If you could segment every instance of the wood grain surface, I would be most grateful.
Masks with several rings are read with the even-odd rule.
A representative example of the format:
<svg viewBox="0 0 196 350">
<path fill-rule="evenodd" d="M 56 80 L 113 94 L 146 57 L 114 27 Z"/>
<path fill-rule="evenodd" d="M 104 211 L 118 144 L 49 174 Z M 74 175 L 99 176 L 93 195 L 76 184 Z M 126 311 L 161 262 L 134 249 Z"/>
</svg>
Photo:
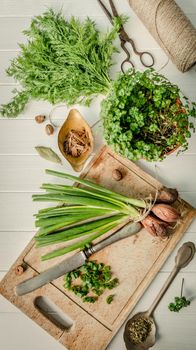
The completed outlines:
<svg viewBox="0 0 196 350">
<path fill-rule="evenodd" d="M 64 256 L 49 261 L 41 262 L 41 255 L 50 251 L 51 247 L 37 249 L 32 240 L 3 279 L 0 285 L 1 294 L 9 300 L 28 316 L 64 345 L 70 350 L 82 350 L 94 347 L 98 350 L 104 350 L 107 345 L 125 320 L 156 275 L 191 223 L 196 214 L 196 210 L 180 198 L 175 204 L 181 214 L 181 223 L 172 229 L 168 239 L 154 238 L 143 229 L 137 234 L 112 245 L 93 255 L 92 259 L 111 266 L 112 271 L 119 279 L 119 285 L 115 290 L 115 296 L 112 307 L 105 302 L 110 293 L 109 290 L 99 297 L 95 304 L 84 303 L 76 296 L 63 287 L 63 276 L 49 284 L 23 297 L 16 297 L 15 292 L 15 286 L 23 280 L 43 271 L 63 260 Z M 154 196 L 156 191 L 161 188 L 162 184 L 142 170 L 135 164 L 117 155 L 108 147 L 104 146 L 92 160 L 81 176 L 106 187 L 119 193 L 137 198 Z M 43 316 L 35 306 L 36 297 L 46 296 L 53 302 L 73 320 L 73 326 L 63 333 L 61 327 L 47 319 L 43 320 Z M 20 279 L 15 273 L 16 267 L 24 262 L 29 266 Z M 121 181 L 116 181 L 111 175 L 116 168 L 124 175 Z M 98 328 L 102 328 L 102 337 L 94 337 L 92 334 L 97 332 Z M 90 330 L 86 329 L 88 323 L 92 324 Z M 66 254 L 67 258 L 75 253 Z M 116 231 L 109 231 L 108 235 Z"/>
<path fill-rule="evenodd" d="M 33 216 L 39 206 L 31 202 L 31 194 L 37 191 L 41 182 L 46 179 L 44 169 L 52 165 L 42 160 L 36 155 L 34 147 L 38 145 L 49 146 L 58 151 L 55 137 L 48 138 L 44 131 L 44 126 L 38 126 L 34 121 L 34 115 L 41 113 L 48 115 L 51 108 L 49 103 L 41 101 L 31 101 L 18 119 L 0 119 L 0 162 L 1 166 L 0 183 L 0 280 L 4 276 L 24 248 L 35 232 Z M 109 28 L 108 21 L 95 0 L 63 0 L 0 0 L 0 103 L 6 102 L 10 99 L 12 91 L 15 87 L 15 82 L 6 75 L 5 70 L 9 65 L 9 60 L 16 56 L 19 49 L 17 43 L 25 40 L 21 32 L 29 23 L 32 16 L 39 14 L 51 5 L 57 8 L 63 7 L 63 11 L 66 16 L 72 14 L 82 18 L 88 15 L 93 17 L 101 28 Z M 161 302 L 155 314 L 156 321 L 159 327 L 159 338 L 153 349 L 158 350 L 195 350 L 196 338 L 195 328 L 196 310 L 196 264 L 194 260 L 176 279 Z M 1 347 L 6 350 L 23 349 L 33 350 L 39 348 L 50 350 L 61 350 L 62 346 L 12 305 L 1 297 L 0 302 L 0 331 Z M 196 138 L 194 134 L 190 140 L 190 149 L 180 156 L 172 155 L 163 162 L 154 164 L 143 161 L 137 163 L 145 170 L 168 186 L 179 188 L 181 197 L 196 207 L 196 179 L 195 175 L 196 153 Z M 167 57 L 129 7 L 126 0 L 114 0 L 119 12 L 127 14 L 130 18 L 127 26 L 129 34 L 134 38 L 139 48 L 151 49 L 156 59 L 156 67 L 158 71 L 167 61 Z M 188 97 L 195 99 L 196 93 L 196 77 L 195 68 L 184 74 L 180 73 L 172 63 L 168 63 L 160 72 L 177 84 Z M 146 309 L 171 270 L 177 249 L 180 243 L 163 266 L 161 271 L 140 300 L 133 312 Z M 179 293 L 182 277 L 185 277 L 185 294 L 192 299 L 191 306 L 178 315 L 170 313 L 166 305 Z M 91 126 L 99 119 L 100 104 L 101 98 L 97 98 L 90 108 L 78 107 Z M 196 5 L 195 0 L 176 0 L 195 26 L 196 24 Z M 122 327 L 109 346 L 107 350 L 125 350 Z M 181 242 L 190 240 L 196 243 L 196 222 L 194 221 L 187 231 Z M 112 69 L 112 74 L 119 70 L 120 63 L 125 54 L 121 53 L 115 56 L 116 65 Z M 70 109 L 66 108 L 59 111 L 58 118 L 62 122 Z M 70 166 L 64 162 L 63 171 L 72 171 Z M 10 328 L 13 332 L 10 337 Z M 136 66 L 140 68 L 137 61 Z"/>
</svg>

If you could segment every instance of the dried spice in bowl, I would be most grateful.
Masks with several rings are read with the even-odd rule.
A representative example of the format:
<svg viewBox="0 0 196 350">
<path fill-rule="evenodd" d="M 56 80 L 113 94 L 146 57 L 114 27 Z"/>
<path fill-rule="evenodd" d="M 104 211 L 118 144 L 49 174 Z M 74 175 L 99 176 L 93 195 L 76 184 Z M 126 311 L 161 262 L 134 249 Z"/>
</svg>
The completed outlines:
<svg viewBox="0 0 196 350">
<path fill-rule="evenodd" d="M 64 150 L 65 152 L 73 157 L 79 157 L 90 149 L 91 145 L 90 144 L 90 140 L 88 132 L 84 129 L 86 128 L 82 128 L 82 130 L 73 130 L 75 129 L 70 130 L 66 136 L 64 143 L 63 142 Z"/>
<path fill-rule="evenodd" d="M 58 134 L 58 145 L 61 152 L 65 158 L 71 165 L 75 171 L 81 171 L 83 168 L 86 161 L 92 152 L 93 148 L 93 137 L 92 132 L 90 127 L 77 109 L 71 109 L 65 121 L 61 127 Z"/>
</svg>

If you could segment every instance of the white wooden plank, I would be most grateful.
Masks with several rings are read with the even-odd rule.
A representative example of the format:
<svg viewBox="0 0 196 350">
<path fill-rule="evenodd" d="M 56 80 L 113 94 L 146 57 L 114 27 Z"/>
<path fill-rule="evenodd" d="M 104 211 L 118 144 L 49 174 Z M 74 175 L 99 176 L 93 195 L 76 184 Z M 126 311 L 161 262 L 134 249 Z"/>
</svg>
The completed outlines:
<svg viewBox="0 0 196 350">
<path fill-rule="evenodd" d="M 1 271 L 0 269 L 0 282 L 5 275 L 6 273 L 6 271 Z"/>
<path fill-rule="evenodd" d="M 16 231 L 0 231 L 0 270 L 7 271 L 15 261 L 25 247 L 34 235 L 36 231 L 29 231 L 25 232 L 21 231 L 20 232 Z M 177 247 L 168 259 L 165 264 L 161 270 L 163 272 L 169 272 L 172 268 L 174 263 L 174 259 L 177 251 L 181 245 L 185 242 L 189 241 L 196 242 L 196 232 L 187 232 L 184 236 L 180 242 Z M 188 270 L 184 270 L 184 273 L 189 272 L 196 272 L 196 259 L 194 259 L 189 266 Z"/>
<path fill-rule="evenodd" d="M 44 175 L 44 169 L 49 168 L 56 169 L 61 171 L 74 173 L 69 163 L 65 160 L 63 160 L 63 165 L 55 165 L 49 161 L 43 160 L 40 156 L 36 155 L 29 156 L 23 155 L 18 156 L 6 155 L 4 156 L 0 156 L 1 170 L 1 176 L 0 191 L 37 191 L 41 183 L 50 181 L 52 177 Z M 189 171 L 195 173 L 196 171 L 196 155 L 191 155 L 189 156 L 180 156 L 177 158 L 173 156 L 168 157 L 164 162 L 156 163 L 156 169 L 154 165 L 150 165 L 144 161 L 140 161 L 141 168 L 145 169 L 155 177 L 158 176 L 158 179 L 167 186 L 176 188 L 180 191 L 196 192 L 196 179 L 193 177 L 187 178 L 187 172 Z M 173 165 L 175 160 L 175 168 Z M 56 179 L 57 182 L 61 180 Z"/>
<path fill-rule="evenodd" d="M 86 15 L 91 16 L 95 14 L 100 16 L 104 14 L 103 13 L 97 1 L 98 0 L 86 0 L 82 2 L 77 0 L 47 0 L 47 2 L 42 0 L 20 0 L 20 3 L 16 0 L 1 0 L 1 16 L 18 16 L 25 15 L 27 16 L 38 15 L 50 7 L 54 8 L 58 10 L 62 8 L 62 9 L 65 14 L 70 13 L 76 16 Z M 127 1 L 115 0 L 115 4 L 119 13 L 132 13 Z"/>
<path fill-rule="evenodd" d="M 34 235 L 36 231 L 18 232 L 13 232 L 8 231 L 4 232 L 0 231 L 0 270 L 8 270 L 18 257 L 29 242 Z"/>
<path fill-rule="evenodd" d="M 23 30 L 29 28 L 31 21 L 32 17 L 1 17 L 0 24 L 0 50 L 15 50 L 19 49 L 18 43 L 26 43 L 27 39 L 25 35 L 23 34 Z M 106 22 L 104 14 L 100 15 L 102 16 L 97 17 L 97 15 L 92 15 L 91 18 L 96 22 L 98 27 L 103 30 L 108 30 L 111 26 L 109 22 L 110 21 Z M 84 16 L 80 16 L 81 20 L 84 20 L 88 13 Z M 138 20 L 135 16 L 134 21 L 138 23 Z M 68 18 L 70 17 L 71 13 L 69 13 Z M 4 33 L 8 33 L 5 37 Z M 152 39 L 151 42 L 152 44 Z"/>
<path fill-rule="evenodd" d="M 49 103 L 44 101 L 32 101 L 28 103 L 22 114 L 21 112 L 20 118 L 23 119 L 34 119 L 34 116 L 41 113 L 46 112 L 48 115 L 53 106 Z M 15 86 L 12 86 L 0 85 L 0 105 L 8 103 L 13 98 L 14 94 L 12 93 L 15 88 Z M 1 118 L 0 120 L 1 122 Z"/>
<path fill-rule="evenodd" d="M 0 191 L 37 191 L 41 183 L 51 181 L 61 181 L 58 179 L 54 179 L 44 174 L 44 168 L 54 168 L 60 171 L 68 171 L 74 173 L 71 168 L 71 167 L 67 161 L 63 161 L 63 165 L 57 165 L 57 166 L 50 162 L 45 160 L 37 155 L 28 156 L 24 155 L 6 155 L 0 156 L 1 170 L 1 176 Z M 158 176 L 159 180 L 167 186 L 176 188 L 180 191 L 196 191 L 196 179 L 192 176 L 192 173 L 196 173 L 196 155 L 178 156 L 179 157 L 171 156 L 166 159 L 162 162 L 156 163 L 156 169 L 154 164 L 150 164 L 145 161 L 140 161 L 139 163 L 141 167 L 154 175 L 154 177 Z M 57 147 L 53 149 L 59 154 Z M 175 160 L 175 166 L 173 165 Z M 46 141 L 44 144 L 47 145 Z"/>
<path fill-rule="evenodd" d="M 185 281 L 184 286 L 184 294 L 188 298 L 192 299 L 194 296 L 194 286 L 196 275 L 194 272 L 190 272 L 187 266 L 185 269 L 180 272 L 172 284 L 164 298 L 168 301 L 165 302 L 164 300 L 160 303 L 159 309 L 158 307 L 157 312 L 161 312 L 161 314 L 168 313 L 167 306 L 172 300 L 174 296 L 178 296 L 180 292 L 181 281 L 184 276 Z M 160 288 L 167 278 L 170 272 L 159 272 L 144 294 L 139 302 L 136 306 L 132 313 L 133 315 L 137 312 L 146 310 L 150 305 L 150 304 L 156 296 Z M 12 305 L 4 298 L 0 296 L 0 312 L 9 313 L 21 313 L 16 307 Z M 196 302 L 194 302 L 193 307 L 185 309 L 194 314 L 196 313 Z M 1 272 L 0 277 L 5 275 L 6 272 Z M 172 313 L 169 312 L 170 316 Z"/>
<path fill-rule="evenodd" d="M 26 43 L 26 37 L 22 33 L 23 30 L 28 28 L 31 21 L 31 17 L 1 17 L 0 26 L 0 50 L 18 50 L 18 43 Z M 138 49 L 146 49 L 159 48 L 158 44 L 152 36 L 147 30 L 142 22 L 135 15 L 130 17 L 129 21 L 125 24 L 125 28 L 135 42 Z M 98 28 L 105 31 L 111 27 L 109 21 L 107 22 L 103 13 L 100 17 L 95 14 L 90 16 L 97 24 Z M 192 14 L 188 16 L 195 25 L 196 22 L 196 15 Z M 83 19 L 89 14 L 86 11 L 86 16 L 80 16 L 81 19 Z M 2 33 L 7 33 L 6 36 Z"/>
<path fill-rule="evenodd" d="M 17 56 L 17 51 L 0 51 L 0 84 L 6 84 L 15 83 L 15 80 L 11 77 L 10 77 L 6 74 L 6 70 L 9 66 L 10 65 L 10 61 Z"/>
<path fill-rule="evenodd" d="M 165 185 L 169 187 L 177 188 L 180 191 L 194 191 L 196 184 L 196 179 L 192 175 L 196 170 L 196 159 L 195 155 L 189 154 L 191 155 L 179 155 L 177 156 L 172 154 L 166 158 L 163 162 L 157 162 L 149 163 L 142 160 L 137 163 L 145 170 L 149 173 L 155 177 Z"/>
<path fill-rule="evenodd" d="M 56 10 L 63 8 L 64 14 L 68 11 L 76 16 L 80 16 L 82 14 L 86 15 L 87 14 L 90 16 L 96 13 L 97 14 L 101 15 L 101 10 L 96 0 L 86 0 L 82 2 L 75 0 L 64 0 L 62 3 L 62 0 L 47 0 L 47 2 L 42 0 L 20 0 L 20 2 L 17 0 L 1 0 L 1 16 L 27 16 L 38 15 L 43 12 L 49 7 L 55 8 Z M 185 13 L 196 13 L 196 8 L 194 0 L 176 0 L 177 4 L 182 8 Z M 115 4 L 119 13 L 133 13 L 129 6 L 127 0 L 115 0 Z"/>
<path fill-rule="evenodd" d="M 177 252 L 180 247 L 181 247 L 183 243 L 188 242 L 193 242 L 195 245 L 196 241 L 196 232 L 191 233 L 187 231 L 172 253 L 169 257 L 164 265 L 161 270 L 161 272 L 169 272 L 172 270 Z M 192 272 L 196 273 L 196 259 L 193 259 L 192 261 L 187 268 L 183 269 L 183 273 L 185 274 L 190 272 L 194 273 Z"/>
<path fill-rule="evenodd" d="M 34 230 L 34 221 L 33 214 L 36 213 L 39 208 L 43 208 L 51 205 L 48 203 L 40 203 L 32 202 L 31 197 L 32 193 L 15 192 L 15 193 L 10 192 L 4 193 L 0 193 L 0 210 L 1 216 L 0 227 L 0 231 L 32 231 Z M 191 203 L 196 207 L 196 196 L 195 192 L 183 192 L 181 194 L 183 198 Z M 191 228 L 191 232 L 196 232 L 196 222 L 195 220 Z"/>
<path fill-rule="evenodd" d="M 195 0 L 176 0 L 176 2 L 182 9 L 185 13 L 196 13 L 196 4 Z"/>
<path fill-rule="evenodd" d="M 31 198 L 32 193 L 0 193 L 0 209 L 1 217 L 0 226 L 0 230 L 11 231 L 34 231 L 34 221 L 33 214 L 37 212 L 38 208 L 44 207 L 44 205 L 33 202 Z"/>
<path fill-rule="evenodd" d="M 34 116 L 41 113 L 45 113 L 47 116 L 53 107 L 50 103 L 43 101 L 39 101 L 31 100 L 27 105 L 24 110 L 18 117 L 18 118 L 23 119 L 34 119 Z M 0 105 L 8 103 L 13 97 L 14 96 L 12 92 L 15 88 L 15 86 L 12 86 L 0 85 Z M 91 110 L 88 110 L 88 114 L 92 114 L 92 119 L 94 123 L 98 119 L 100 108 L 100 101 L 104 98 L 100 96 L 98 98 L 94 99 L 94 100 L 91 104 Z M 191 81 L 190 82 L 183 85 L 183 93 L 193 101 L 195 100 L 195 83 Z M 74 106 L 76 107 L 82 112 L 80 113 L 86 112 L 85 111 L 84 107 L 80 106 Z M 93 119 L 95 117 L 96 115 L 96 119 Z M 114 76 L 114 72 L 112 75 Z M 0 117 L 0 121 L 1 123 L 1 119 Z M 171 74 L 170 77 L 171 79 Z"/>
<path fill-rule="evenodd" d="M 57 145 L 57 136 L 59 128 L 55 130 L 54 136 L 48 136 L 45 132 L 45 125 L 50 121 L 48 120 L 42 125 L 37 124 L 34 120 L 11 119 L 0 119 L 0 154 L 7 155 L 38 155 L 34 147 L 38 145 L 50 147 L 56 151 L 60 156 L 63 160 L 63 156 L 61 155 Z M 93 128 L 94 144 L 93 155 L 103 143 L 103 139 L 98 128 Z M 91 127 L 94 122 L 92 119 L 96 120 L 96 109 L 92 113 L 89 109 L 82 114 Z M 64 121 L 63 119 L 59 120 L 54 119 L 60 126 Z M 9 138 L 4 131 L 9 129 Z M 85 108 L 79 108 L 80 111 Z M 65 112 L 64 115 L 65 118 Z M 9 141 L 12 140 L 12 142 Z M 64 163 L 67 164 L 67 162 Z"/>
<path fill-rule="evenodd" d="M 158 335 L 156 344 L 152 349 L 159 350 L 163 350 L 167 349 L 172 350 L 194 350 L 196 342 L 195 326 L 196 308 L 195 288 L 196 274 L 189 273 L 185 274 L 181 271 L 174 281 L 160 303 L 154 315 L 156 324 L 158 327 Z M 147 310 L 153 300 L 168 276 L 168 273 L 159 273 L 133 311 L 130 317 L 136 313 L 142 311 Z M 184 295 L 191 300 L 191 305 L 177 313 L 173 313 L 168 310 L 168 304 L 173 301 L 173 297 L 180 295 L 180 290 L 182 277 L 185 277 Z M 119 349 L 126 350 L 125 346 L 123 342 L 123 338 L 124 324 L 118 333 L 106 350 L 115 350 Z"/>
<path fill-rule="evenodd" d="M 6 70 L 9 66 L 10 65 L 10 61 L 16 57 L 20 51 L 19 49 L 17 50 L 0 50 L 0 60 L 1 64 L 0 69 L 0 85 L 6 84 L 10 85 L 16 83 L 18 83 L 11 77 L 10 77 L 6 74 Z M 111 78 L 115 78 L 116 72 L 120 71 L 121 62 L 125 59 L 125 54 L 124 52 L 120 47 L 118 38 L 115 42 L 115 45 L 118 47 L 119 51 L 118 53 L 114 54 L 113 59 L 114 64 L 110 72 L 111 72 Z M 164 68 L 165 64 L 168 60 L 167 56 L 161 48 L 157 47 L 158 48 L 151 48 L 150 52 L 154 55 L 155 59 L 155 68 L 159 71 L 163 66 Z M 143 70 L 144 68 L 141 64 L 137 56 L 133 54 L 132 60 L 138 69 L 139 69 Z M 192 82 L 193 78 L 193 74 L 190 74 L 183 76 L 188 78 L 184 81 L 188 82 L 186 83 Z M 172 73 L 172 69 L 170 67 L 170 74 Z M 180 79 L 180 83 L 181 81 L 183 79 Z M 177 77 L 179 76 L 176 73 Z M 131 46 L 129 49 L 131 50 Z M 174 79 L 176 78 L 174 75 Z M 172 66 L 171 63 L 170 66 Z"/>
<path fill-rule="evenodd" d="M 0 49 L 9 50 L 15 50 L 19 48 L 17 43 L 22 43 L 26 42 L 26 39 L 22 33 L 22 31 L 28 28 L 31 20 L 30 18 L 17 18 L 19 17 L 13 18 L 15 17 L 11 18 L 2 17 L 0 20 Z"/>
<path fill-rule="evenodd" d="M 195 328 L 196 306 L 196 301 L 194 293 L 196 274 L 190 273 L 184 274 L 182 271 L 176 278 L 159 305 L 155 313 L 155 319 L 159 329 L 159 336 L 156 344 L 154 348 L 157 350 L 163 350 L 167 349 L 174 350 L 194 350 L 194 346 L 196 341 Z M 5 349 L 11 350 L 14 348 L 26 349 L 27 345 L 30 350 L 40 346 L 41 343 L 43 348 L 50 349 L 50 344 L 48 336 L 44 332 L 25 316 L 3 298 L 1 296 L 0 301 L 0 329 L 4 330 L 5 336 L 2 334 L 1 339 L 6 345 Z M 129 317 L 137 312 L 145 310 L 149 307 L 162 285 L 168 276 L 168 273 L 159 273 L 138 304 L 132 313 Z M 180 294 L 180 289 L 182 277 L 185 277 L 184 295 L 191 300 L 191 306 L 186 308 L 180 312 L 180 314 L 173 313 L 168 310 L 168 304 L 172 301 L 174 297 Z M 123 338 L 124 324 L 107 349 L 110 350 L 125 349 Z M 12 333 L 12 337 L 7 337 L 7 329 L 11 329 L 13 329 Z M 33 347 L 32 349 L 29 340 L 34 336 Z M 58 349 L 58 343 L 54 341 L 55 349 Z M 35 334 L 35 330 L 40 333 Z M 43 338 L 40 340 L 40 334 Z M 25 334 L 28 334 L 27 339 Z M 46 336 L 44 339 L 44 333 Z"/>
<path fill-rule="evenodd" d="M 41 184 L 46 181 L 47 182 L 51 180 L 54 181 L 49 176 L 45 176 L 44 169 L 49 168 L 54 169 L 53 163 L 44 160 L 40 156 L 37 155 L 33 156 L 2 156 L 3 162 L 5 165 L 2 164 L 1 171 L 2 171 L 1 176 L 1 181 L 2 183 L 0 187 L 1 191 L 28 191 L 32 192 L 36 191 L 40 191 L 39 188 Z M 61 164 L 54 167 L 59 171 L 71 171 L 71 166 L 65 161 L 66 167 L 62 167 Z"/>
<path fill-rule="evenodd" d="M 31 100 L 27 105 L 25 109 L 17 119 L 34 119 L 35 116 L 39 114 L 44 114 L 48 117 L 49 113 L 54 106 L 49 103 L 45 101 L 39 100 L 35 101 L 35 100 Z M 91 109 L 84 106 L 74 105 L 70 108 L 78 108 L 81 113 L 90 125 L 94 123 L 99 119 L 100 103 L 103 98 L 104 97 L 100 96 L 95 98 L 91 104 Z M 8 103 L 12 98 L 14 96 L 12 92 L 15 88 L 12 86 L 0 85 L 0 105 L 3 104 Z M 65 119 L 70 109 L 66 107 L 58 108 L 53 114 L 53 121 L 60 118 L 61 120 Z M 63 101 L 60 105 L 64 104 Z M 3 120 L 0 118 L 0 122 Z M 43 124 L 39 126 L 41 128 Z M 7 119 L 6 117 L 2 119 Z M 8 119 L 12 120 L 12 118 Z"/>
<path fill-rule="evenodd" d="M 196 86 L 195 78 L 196 74 L 195 67 L 193 67 L 188 71 L 184 73 L 180 72 L 174 64 L 170 61 L 169 61 L 167 65 L 160 71 L 160 73 L 166 76 L 172 82 L 178 85 L 179 85 L 179 87 L 183 89 L 183 85 L 184 83 L 187 84 L 191 83 L 193 85 L 195 84 Z"/>
<path fill-rule="evenodd" d="M 178 192 L 180 193 L 181 198 L 190 203 L 191 203 L 191 204 L 195 209 L 196 207 L 196 193 L 194 192 L 182 191 Z"/>
<path fill-rule="evenodd" d="M 196 302 L 194 298 L 190 308 L 185 309 L 178 315 L 170 313 L 167 309 L 167 305 L 175 295 L 179 294 L 181 276 L 185 276 L 185 291 L 188 297 L 194 297 L 196 276 L 195 272 L 195 260 L 177 278 L 160 305 L 155 315 L 159 328 L 159 339 L 154 350 L 163 350 L 167 348 L 171 350 L 194 350 L 196 341 L 195 332 Z M 41 204 L 31 203 L 31 193 L 0 193 L 0 209 L 1 215 L 0 230 L 5 230 L 0 232 L 0 269 L 7 269 L 26 243 L 27 235 L 19 229 L 26 230 L 28 235 L 33 234 L 33 219 L 32 215 Z M 17 43 L 24 38 L 20 31 L 24 29 L 24 24 L 30 22 L 30 16 L 39 14 L 47 7 L 53 5 L 58 8 L 63 3 L 59 0 L 1 0 L 0 26 L 0 83 L 10 84 L 12 82 L 4 73 L 5 67 L 12 56 L 14 52 L 2 52 L 1 50 L 17 50 Z M 55 147 L 55 137 L 47 138 L 43 131 L 43 126 L 38 126 L 31 120 L 21 120 L 25 119 L 33 119 L 36 114 L 49 112 L 51 105 L 44 102 L 31 102 L 21 118 L 16 120 L 0 120 L 0 154 L 33 154 L 32 148 L 37 142 Z M 1 342 L 5 350 L 10 350 L 14 348 L 29 349 L 40 348 L 55 349 L 59 346 L 56 342 L 7 302 L 0 298 L 0 332 Z M 192 186 L 194 186 L 195 162 L 196 143 L 195 136 L 191 138 L 189 151 L 181 158 L 170 157 L 158 166 L 158 178 L 167 180 L 167 185 L 179 187 L 175 182 L 180 182 L 181 196 L 196 207 L 196 196 Z M 157 61 L 156 69 L 159 69 L 167 59 L 154 41 L 129 7 L 126 1 L 115 0 L 117 8 L 131 16 L 128 27 L 131 35 L 134 31 L 134 37 L 139 49 L 145 47 L 153 52 Z M 33 170 L 28 160 L 29 173 L 35 171 L 35 180 L 30 179 L 25 180 L 28 176 L 24 175 L 24 186 L 19 178 L 19 164 L 16 156 L 12 166 L 8 162 L 15 157 L 8 157 L 7 163 L 3 162 L 4 169 L 2 173 L 3 177 L 8 177 L 12 184 L 9 188 L 7 182 L 3 183 L 10 192 L 10 188 L 17 188 L 17 180 L 20 187 L 30 191 L 42 175 L 40 171 L 45 166 L 45 162 L 37 159 L 35 169 Z M 92 15 L 102 29 L 108 27 L 108 22 L 104 16 L 96 0 L 87 0 L 83 2 L 76 0 L 64 0 L 63 5 L 64 14 L 72 13 L 77 16 Z M 191 99 L 195 99 L 195 73 L 194 69 L 184 74 L 180 73 L 170 61 L 167 66 L 160 71 L 172 81 L 178 84 L 184 93 L 188 95 Z M 136 310 L 143 310 L 147 308 L 167 276 L 167 273 L 160 273 L 139 303 Z M 196 5 L 195 0 L 177 0 L 177 2 L 188 15 L 195 24 Z M 125 349 L 122 336 L 123 331 L 121 330 L 108 349 L 114 350 Z M 12 86 L 0 86 L 0 102 L 7 102 L 11 96 Z M 99 101 L 84 115 L 90 121 L 95 121 L 95 116 L 99 115 Z M 181 242 L 188 240 L 195 241 L 196 224 L 195 220 Z M 161 271 L 167 271 L 171 269 L 176 249 Z M 149 164 L 146 168 L 154 174 L 153 165 Z M 119 68 L 119 63 L 112 71 L 112 77 Z M 11 327 L 13 337 L 6 336 Z M 123 53 L 116 58 L 120 61 Z M 21 174 L 26 170 L 22 165 Z M 5 273 L 0 272 L 0 279 Z M 26 157 L 21 156 L 20 161 Z M 35 160 L 35 155 L 31 158 Z M 48 168 L 50 163 L 46 163 Z"/>
<path fill-rule="evenodd" d="M 12 304 L 6 299 L 2 296 L 0 294 L 0 320 L 2 316 L 2 314 L 22 314 L 22 313 L 17 307 Z M 0 278 L 2 274 L 3 275 L 7 274 L 5 273 L 7 272 L 1 272 L 0 274 Z M 2 276 L 3 277 L 5 276 Z"/>
<path fill-rule="evenodd" d="M 49 350 L 61 350 L 66 349 L 53 338 L 48 335 L 45 331 L 22 313 L 0 313 L 0 326 L 1 344 L 3 344 L 3 350 L 23 349 L 34 350 L 35 348 L 39 349 L 43 348 Z M 8 332 L 11 330 L 12 335 L 8 337 Z"/>
</svg>

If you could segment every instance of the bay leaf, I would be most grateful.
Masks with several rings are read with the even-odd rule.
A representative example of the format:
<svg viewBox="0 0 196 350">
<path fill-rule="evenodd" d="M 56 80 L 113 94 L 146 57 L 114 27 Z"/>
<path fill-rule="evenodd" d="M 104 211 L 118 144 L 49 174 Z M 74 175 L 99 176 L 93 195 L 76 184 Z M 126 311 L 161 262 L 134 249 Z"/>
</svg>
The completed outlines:
<svg viewBox="0 0 196 350">
<path fill-rule="evenodd" d="M 39 155 L 43 158 L 49 161 L 56 163 L 62 163 L 61 159 L 60 158 L 51 148 L 43 146 L 36 146 L 35 148 Z"/>
</svg>

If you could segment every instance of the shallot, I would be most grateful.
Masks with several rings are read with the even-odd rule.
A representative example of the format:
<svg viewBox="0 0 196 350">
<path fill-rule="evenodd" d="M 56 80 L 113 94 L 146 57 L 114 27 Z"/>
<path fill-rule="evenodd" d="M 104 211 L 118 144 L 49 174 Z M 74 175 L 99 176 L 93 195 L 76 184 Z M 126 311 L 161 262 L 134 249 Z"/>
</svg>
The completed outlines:
<svg viewBox="0 0 196 350">
<path fill-rule="evenodd" d="M 176 209 L 176 208 L 173 207 L 167 204 L 163 204 L 163 203 L 161 204 L 155 204 L 151 210 L 156 216 L 162 220 L 167 222 L 169 223 L 176 222 L 180 217 L 180 215 Z"/>
</svg>

